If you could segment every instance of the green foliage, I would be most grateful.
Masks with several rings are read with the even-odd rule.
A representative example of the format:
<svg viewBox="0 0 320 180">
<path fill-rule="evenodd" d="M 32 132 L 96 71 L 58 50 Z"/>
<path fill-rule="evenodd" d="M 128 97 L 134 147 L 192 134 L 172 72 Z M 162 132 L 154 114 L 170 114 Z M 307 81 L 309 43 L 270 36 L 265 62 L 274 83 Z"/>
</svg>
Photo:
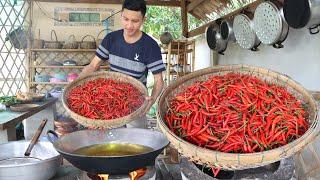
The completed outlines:
<svg viewBox="0 0 320 180">
<path fill-rule="evenodd" d="M 147 20 L 144 25 L 144 32 L 148 33 L 157 38 L 159 38 L 161 34 L 167 30 L 167 31 L 171 33 L 174 38 L 174 39 L 178 39 L 182 37 L 182 28 L 181 15 L 180 8 L 167 7 L 153 6 L 149 6 L 147 12 Z M 190 15 L 188 15 L 188 22 L 189 30 L 198 27 L 201 23 L 201 21 L 197 19 Z"/>
</svg>

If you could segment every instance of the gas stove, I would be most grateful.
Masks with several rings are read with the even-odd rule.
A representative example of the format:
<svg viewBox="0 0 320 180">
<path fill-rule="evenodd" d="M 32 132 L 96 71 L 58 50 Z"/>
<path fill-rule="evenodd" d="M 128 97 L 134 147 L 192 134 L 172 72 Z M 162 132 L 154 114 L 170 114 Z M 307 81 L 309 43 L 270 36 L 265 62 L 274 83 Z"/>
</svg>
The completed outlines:
<svg viewBox="0 0 320 180">
<path fill-rule="evenodd" d="M 180 163 L 173 163 L 168 161 L 167 157 L 161 157 L 156 158 L 155 166 L 150 166 L 146 168 L 145 174 L 138 178 L 138 180 L 193 180 L 198 179 L 205 180 L 228 179 L 264 179 L 271 180 L 278 179 L 289 180 L 294 179 L 294 171 L 295 167 L 293 158 L 287 158 L 275 163 L 269 165 L 251 169 L 235 171 L 221 171 L 216 178 L 209 174 L 202 168 L 194 163 L 189 161 L 183 157 L 180 158 Z M 80 170 L 70 165 L 65 165 L 59 168 L 57 175 L 51 180 L 64 180 L 66 179 L 71 180 L 102 180 L 96 175 L 90 175 L 86 172 Z M 109 175 L 107 180 L 131 180 L 129 173 L 124 175 Z"/>
<path fill-rule="evenodd" d="M 65 179 L 76 180 L 133 180 L 131 179 L 138 180 L 155 180 L 156 178 L 156 170 L 155 166 L 149 166 L 145 168 L 137 170 L 137 171 L 122 175 L 107 175 L 99 174 L 101 175 L 93 174 L 88 174 L 87 172 L 83 171 L 80 170 L 70 165 L 64 165 L 59 169 L 57 174 L 56 175 L 52 180 L 61 180 Z"/>
</svg>

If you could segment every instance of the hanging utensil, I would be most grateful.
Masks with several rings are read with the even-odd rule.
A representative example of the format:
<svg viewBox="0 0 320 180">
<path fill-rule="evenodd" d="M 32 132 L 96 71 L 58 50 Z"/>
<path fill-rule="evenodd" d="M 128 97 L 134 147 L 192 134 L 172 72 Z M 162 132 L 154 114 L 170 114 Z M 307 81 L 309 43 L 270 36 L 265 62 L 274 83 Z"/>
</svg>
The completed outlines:
<svg viewBox="0 0 320 180">
<path fill-rule="evenodd" d="M 219 32 L 217 27 L 213 24 L 209 26 L 208 26 L 206 30 L 206 37 L 209 48 L 213 50 L 218 52 L 218 53 L 223 55 L 223 52 L 226 50 L 227 46 L 227 41 L 222 38 L 220 32 Z"/>
<path fill-rule="evenodd" d="M 289 26 L 287 24 L 284 20 L 282 13 L 281 4 L 276 2 L 277 1 L 273 2 L 267 1 L 258 5 L 258 6 L 255 11 L 253 22 L 254 22 L 254 29 L 259 40 L 264 44 L 271 45 L 275 48 L 281 48 L 283 47 L 282 43 L 286 38 L 288 34 L 289 30 Z"/>
<path fill-rule="evenodd" d="M 24 154 L 24 157 L 13 157 L 5 159 L 0 160 L 0 164 L 1 166 L 6 165 L 17 165 L 15 164 L 23 165 L 33 163 L 40 161 L 41 161 L 41 159 L 34 157 L 30 157 L 31 152 L 34 146 L 37 142 L 43 129 L 47 122 L 47 119 L 44 119 L 41 123 L 35 134 L 32 138 L 29 145 Z"/>
<path fill-rule="evenodd" d="M 223 20 L 220 25 L 220 31 L 222 39 L 227 41 L 236 42 L 236 40 L 234 34 L 233 28 L 231 20 Z"/>
<path fill-rule="evenodd" d="M 246 14 L 240 14 L 238 15 L 234 18 L 233 27 L 234 32 L 236 40 L 240 47 L 244 48 L 245 49 L 249 49 L 253 51 L 257 51 L 258 49 L 257 47 L 259 46 L 261 42 L 256 35 L 253 28 L 253 22 L 250 20 L 254 17 L 253 16 L 251 13 L 247 12 Z"/>
<path fill-rule="evenodd" d="M 286 21 L 290 27 L 298 29 L 301 28 L 308 27 L 310 34 L 315 34 L 319 33 L 320 17 L 320 0 L 284 0 L 283 7 L 284 16 Z"/>
</svg>

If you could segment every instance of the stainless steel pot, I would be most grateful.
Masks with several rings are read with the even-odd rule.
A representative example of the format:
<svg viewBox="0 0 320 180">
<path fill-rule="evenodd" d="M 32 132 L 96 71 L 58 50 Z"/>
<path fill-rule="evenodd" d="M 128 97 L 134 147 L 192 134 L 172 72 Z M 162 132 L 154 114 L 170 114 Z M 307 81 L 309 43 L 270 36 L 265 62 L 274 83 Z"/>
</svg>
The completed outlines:
<svg viewBox="0 0 320 180">
<path fill-rule="evenodd" d="M 227 46 L 227 40 L 224 40 L 221 35 L 217 27 L 216 29 L 215 25 L 210 25 L 206 30 L 206 37 L 208 45 L 210 48 L 211 49 L 218 52 L 218 53 L 223 55 L 223 52 L 226 50 Z"/>
<path fill-rule="evenodd" d="M 254 22 L 254 27 L 256 34 L 261 42 L 264 44 L 271 45 L 276 48 L 281 48 L 283 47 L 282 43 L 287 37 L 289 31 L 289 27 L 287 23 L 285 21 L 283 16 L 283 12 L 280 3 L 276 1 L 272 2 L 271 1 L 267 1 L 258 5 L 258 6 L 255 11 L 253 22 Z"/>
<path fill-rule="evenodd" d="M 227 41 L 236 42 L 236 40 L 234 35 L 233 26 L 233 22 L 232 24 L 231 20 L 223 20 L 220 25 L 220 31 L 222 39 Z"/>
<path fill-rule="evenodd" d="M 3 180 L 47 180 L 54 176 L 57 170 L 61 163 L 62 159 L 58 152 L 54 148 L 50 142 L 39 141 L 34 147 L 31 153 L 30 157 L 33 157 L 42 160 L 38 161 L 30 162 L 25 163 L 21 162 L 14 164 L 11 161 L 10 164 L 0 162 L 0 179 Z M 9 158 L 14 157 L 23 157 L 26 150 L 29 144 L 29 141 L 15 141 L 7 143 L 0 145 L 0 160 Z"/>
<path fill-rule="evenodd" d="M 289 26 L 293 28 L 301 28 L 308 27 L 310 32 L 310 34 L 315 34 L 319 32 L 318 28 L 320 24 L 320 0 L 284 0 L 283 8 L 284 14 L 285 19 Z"/>
</svg>

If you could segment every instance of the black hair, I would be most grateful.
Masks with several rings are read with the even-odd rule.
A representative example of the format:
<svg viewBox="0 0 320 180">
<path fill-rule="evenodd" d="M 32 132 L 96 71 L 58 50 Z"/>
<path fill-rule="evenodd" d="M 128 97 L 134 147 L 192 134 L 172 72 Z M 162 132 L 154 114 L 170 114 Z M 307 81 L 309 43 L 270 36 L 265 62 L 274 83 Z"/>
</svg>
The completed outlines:
<svg viewBox="0 0 320 180">
<path fill-rule="evenodd" d="M 122 9 L 122 10 L 126 9 L 134 11 L 140 11 L 142 13 L 143 17 L 145 16 L 147 8 L 146 9 L 146 4 L 145 0 L 126 0 L 123 2 Z"/>
</svg>

